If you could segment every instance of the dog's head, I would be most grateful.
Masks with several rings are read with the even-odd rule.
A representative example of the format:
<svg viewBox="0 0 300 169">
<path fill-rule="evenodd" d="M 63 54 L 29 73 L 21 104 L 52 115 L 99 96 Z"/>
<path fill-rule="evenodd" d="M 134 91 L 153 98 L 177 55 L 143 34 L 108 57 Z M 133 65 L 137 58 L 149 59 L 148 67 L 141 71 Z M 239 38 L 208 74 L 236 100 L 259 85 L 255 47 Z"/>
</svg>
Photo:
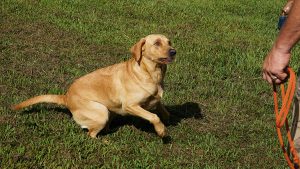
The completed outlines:
<svg viewBox="0 0 300 169">
<path fill-rule="evenodd" d="M 151 60 L 154 62 L 161 64 L 166 64 L 170 63 L 175 59 L 176 51 L 171 45 L 171 43 L 168 38 L 167 38 L 163 35 L 156 34 L 152 34 L 147 36 L 143 38 L 133 46 L 132 45 L 131 51 L 132 55 L 139 64 L 142 58 L 143 57 L 147 57 L 146 58 Z"/>
</svg>

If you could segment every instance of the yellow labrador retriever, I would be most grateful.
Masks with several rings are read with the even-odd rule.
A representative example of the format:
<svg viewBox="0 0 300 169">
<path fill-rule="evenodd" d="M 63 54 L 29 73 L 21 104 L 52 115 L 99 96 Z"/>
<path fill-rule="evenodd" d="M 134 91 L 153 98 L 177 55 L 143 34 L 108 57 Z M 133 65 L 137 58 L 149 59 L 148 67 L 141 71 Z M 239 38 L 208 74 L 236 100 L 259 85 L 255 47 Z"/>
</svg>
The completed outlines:
<svg viewBox="0 0 300 169">
<path fill-rule="evenodd" d="M 70 87 L 65 95 L 42 95 L 31 98 L 11 107 L 16 110 L 38 103 L 43 102 L 54 103 L 66 106 L 71 112 L 75 121 L 83 128 L 87 128 L 90 136 L 95 138 L 100 131 L 104 128 L 109 120 L 109 115 L 111 111 L 121 115 L 126 115 L 128 114 L 140 117 L 147 120 L 153 124 L 156 132 L 161 137 L 166 136 L 166 128 L 157 115 L 148 110 L 156 108 L 157 112 L 161 114 L 162 118 L 168 119 L 169 113 L 161 102 L 163 91 L 163 81 L 166 70 L 166 64 L 170 63 L 175 59 L 176 51 L 171 45 L 170 41 L 164 35 L 152 34 L 143 38 L 131 48 L 132 58 L 127 61 L 107 67 L 99 69 L 76 80 Z"/>
</svg>

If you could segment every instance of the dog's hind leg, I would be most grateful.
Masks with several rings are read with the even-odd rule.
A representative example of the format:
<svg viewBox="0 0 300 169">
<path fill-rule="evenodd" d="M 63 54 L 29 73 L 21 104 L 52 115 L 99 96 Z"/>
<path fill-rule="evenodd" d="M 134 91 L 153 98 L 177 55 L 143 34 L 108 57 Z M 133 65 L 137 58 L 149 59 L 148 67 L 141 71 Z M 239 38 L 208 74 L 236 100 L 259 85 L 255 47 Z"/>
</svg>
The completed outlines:
<svg viewBox="0 0 300 169">
<path fill-rule="evenodd" d="M 78 109 L 77 109 L 74 111 L 72 111 L 73 117 L 77 124 L 78 123 L 83 128 L 87 128 L 88 130 L 88 135 L 92 137 L 92 138 L 96 138 L 97 134 L 105 127 L 108 121 L 109 117 L 109 112 L 107 108 L 103 105 L 97 102 L 89 101 L 83 106 L 85 107 Z"/>
</svg>

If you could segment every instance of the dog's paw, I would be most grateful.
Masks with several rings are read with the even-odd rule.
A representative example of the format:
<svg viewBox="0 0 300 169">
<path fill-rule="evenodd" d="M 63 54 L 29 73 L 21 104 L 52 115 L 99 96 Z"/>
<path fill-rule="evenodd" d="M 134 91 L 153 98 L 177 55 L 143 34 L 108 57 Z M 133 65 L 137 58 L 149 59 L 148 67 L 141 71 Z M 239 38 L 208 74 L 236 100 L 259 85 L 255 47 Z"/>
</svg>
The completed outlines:
<svg viewBox="0 0 300 169">
<path fill-rule="evenodd" d="M 165 126 L 161 123 L 159 124 L 158 124 L 154 126 L 156 131 L 159 136 L 163 138 L 164 137 L 167 135 L 167 130 Z"/>
</svg>

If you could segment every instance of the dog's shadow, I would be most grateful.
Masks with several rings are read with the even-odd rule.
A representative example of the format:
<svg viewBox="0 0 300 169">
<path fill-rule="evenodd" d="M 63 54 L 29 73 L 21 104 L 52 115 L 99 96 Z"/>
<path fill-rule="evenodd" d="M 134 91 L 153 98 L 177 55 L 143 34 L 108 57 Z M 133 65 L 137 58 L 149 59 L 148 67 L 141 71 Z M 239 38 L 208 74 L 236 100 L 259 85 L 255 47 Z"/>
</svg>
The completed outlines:
<svg viewBox="0 0 300 169">
<path fill-rule="evenodd" d="M 192 118 L 199 119 L 203 119 L 204 115 L 200 106 L 196 103 L 190 102 L 188 102 L 181 105 L 177 105 L 165 106 L 166 108 L 170 113 L 170 118 L 168 122 L 162 122 L 167 126 L 174 126 L 178 125 L 181 121 L 183 119 Z M 110 129 L 108 133 L 104 132 L 99 133 L 105 135 L 109 133 L 115 132 L 121 127 L 127 125 L 132 125 L 141 130 L 147 132 L 151 133 L 155 133 L 155 131 L 153 125 L 149 122 L 145 120 L 138 117 L 130 116 L 119 116 L 115 118 L 114 118 L 110 124 Z"/>
<path fill-rule="evenodd" d="M 170 118 L 168 122 L 162 122 L 167 126 L 174 126 L 178 125 L 181 121 L 181 120 L 191 118 L 199 119 L 203 119 L 204 115 L 201 108 L 199 104 L 191 102 L 188 102 L 181 105 L 176 105 L 166 106 L 166 108 L 170 113 Z M 112 120 L 109 125 L 109 130 L 103 130 L 98 134 L 101 135 L 105 135 L 110 134 L 116 132 L 119 128 L 127 125 L 136 127 L 137 129 L 150 133 L 155 133 L 155 131 L 153 125 L 149 122 L 145 120 L 138 117 L 130 116 L 124 116 L 116 115 Z M 55 111 L 55 112 L 67 114 L 71 119 L 72 115 L 71 113 L 68 109 L 61 107 L 57 107 L 47 106 L 47 110 Z M 32 114 L 30 113 L 38 112 L 42 110 L 39 106 L 23 111 L 24 114 Z M 165 141 L 168 142 L 170 141 Z"/>
<path fill-rule="evenodd" d="M 57 112 L 57 114 L 61 113 L 65 114 L 70 118 L 72 118 L 72 114 L 67 108 L 63 107 L 57 107 L 56 103 L 55 105 L 54 103 L 52 107 L 51 103 L 50 105 L 38 105 L 31 108 L 25 108 L 24 112 L 23 110 L 22 113 L 23 114 L 33 114 L 37 112 L 41 112 L 44 108 L 45 109 L 49 111 Z"/>
</svg>

